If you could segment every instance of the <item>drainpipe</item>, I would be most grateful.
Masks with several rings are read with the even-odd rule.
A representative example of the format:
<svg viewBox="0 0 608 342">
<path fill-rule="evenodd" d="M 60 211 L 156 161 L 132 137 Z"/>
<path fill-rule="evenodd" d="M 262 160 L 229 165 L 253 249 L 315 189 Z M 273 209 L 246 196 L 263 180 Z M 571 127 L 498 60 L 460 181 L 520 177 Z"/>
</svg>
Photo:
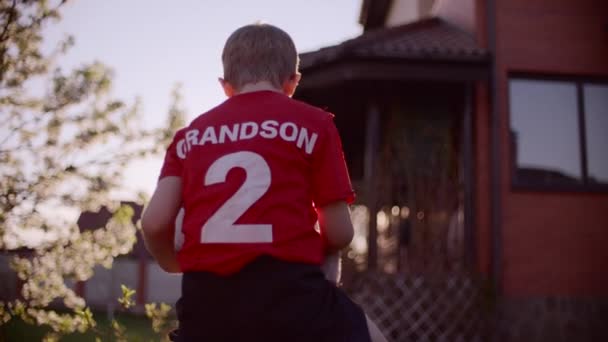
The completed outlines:
<svg viewBox="0 0 608 342">
<path fill-rule="evenodd" d="M 136 302 L 143 307 L 145 305 L 147 297 L 147 292 L 148 266 L 149 260 L 143 248 L 139 250 L 137 258 L 137 293 L 137 297 Z"/>
<path fill-rule="evenodd" d="M 465 264 L 469 269 L 474 269 L 477 256 L 477 249 L 474 231 L 475 224 L 474 217 L 475 210 L 473 197 L 474 181 L 473 136 L 474 132 L 473 125 L 473 85 L 470 81 L 465 84 L 465 98 L 463 124 L 462 135 L 462 139 L 464 154 L 463 162 L 464 168 L 464 228 Z"/>
<path fill-rule="evenodd" d="M 376 104 L 370 103 L 367 109 L 364 164 L 364 177 L 366 189 L 366 204 L 369 211 L 368 234 L 368 251 L 367 264 L 368 270 L 375 270 L 377 267 L 377 230 L 376 213 L 378 212 L 377 189 L 378 184 L 376 171 L 377 161 L 377 152 L 379 140 L 380 113 Z"/>
</svg>

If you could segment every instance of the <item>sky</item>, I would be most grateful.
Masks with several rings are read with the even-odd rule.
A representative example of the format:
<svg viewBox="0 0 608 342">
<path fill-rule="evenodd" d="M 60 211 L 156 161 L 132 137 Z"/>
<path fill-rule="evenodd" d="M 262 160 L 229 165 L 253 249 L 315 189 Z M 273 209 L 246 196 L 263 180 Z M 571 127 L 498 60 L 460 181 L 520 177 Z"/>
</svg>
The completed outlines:
<svg viewBox="0 0 608 342">
<path fill-rule="evenodd" d="M 115 75 L 112 93 L 115 97 L 129 102 L 140 96 L 142 102 L 142 113 L 147 128 L 157 127 L 163 124 L 170 102 L 170 94 L 176 84 L 180 83 L 188 121 L 218 104 L 225 99 L 217 80 L 223 74 L 220 56 L 225 40 L 238 27 L 260 20 L 278 26 L 290 34 L 300 52 L 315 50 L 359 35 L 363 31 L 357 20 L 362 0 L 309 0 L 305 1 L 273 0 L 225 0 L 221 1 L 199 0 L 162 1 L 158 0 L 76 0 L 67 4 L 62 13 L 63 20 L 44 29 L 45 45 L 50 51 L 64 35 L 71 34 L 75 39 L 75 45 L 59 62 L 61 67 L 66 70 L 97 60 L 102 62 L 114 70 Z M 144 161 L 134 161 L 126 172 L 124 191 L 119 196 L 128 196 L 138 191 L 152 193 L 162 161 L 162 156 Z"/>
</svg>

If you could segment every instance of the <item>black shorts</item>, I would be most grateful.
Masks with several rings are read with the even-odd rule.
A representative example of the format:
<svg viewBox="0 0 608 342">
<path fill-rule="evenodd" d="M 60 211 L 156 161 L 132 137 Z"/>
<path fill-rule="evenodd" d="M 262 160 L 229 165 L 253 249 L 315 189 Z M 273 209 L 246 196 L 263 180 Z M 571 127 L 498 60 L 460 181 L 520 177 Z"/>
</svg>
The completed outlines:
<svg viewBox="0 0 608 342">
<path fill-rule="evenodd" d="M 191 272 L 183 274 L 182 287 L 182 296 L 177 304 L 177 312 L 180 326 L 173 339 L 180 342 L 203 341 L 207 342 L 238 341 L 283 341 L 371 342 L 364 313 L 346 294 L 324 278 L 319 266 L 282 261 L 264 255 L 248 265 L 236 274 L 226 277 L 207 272 Z"/>
</svg>

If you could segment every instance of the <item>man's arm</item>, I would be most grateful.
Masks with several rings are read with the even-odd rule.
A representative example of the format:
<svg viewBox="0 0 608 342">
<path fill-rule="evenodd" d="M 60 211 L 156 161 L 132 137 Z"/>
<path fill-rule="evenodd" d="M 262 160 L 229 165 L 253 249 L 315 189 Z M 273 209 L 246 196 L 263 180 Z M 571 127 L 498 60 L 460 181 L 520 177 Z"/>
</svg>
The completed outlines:
<svg viewBox="0 0 608 342">
<path fill-rule="evenodd" d="M 172 273 L 179 273 L 180 269 L 178 264 L 174 247 L 174 223 L 181 204 L 181 191 L 182 183 L 180 177 L 173 176 L 164 177 L 158 182 L 157 187 L 142 217 L 142 231 L 145 244 L 148 250 L 156 260 L 163 270 Z"/>
<path fill-rule="evenodd" d="M 326 242 L 327 247 L 325 259 L 322 265 L 322 269 L 327 279 L 333 282 L 337 285 L 340 280 L 341 267 L 340 250 L 348 246 L 354 235 L 354 231 L 351 220 L 349 206 L 343 201 L 338 201 L 324 206 L 318 209 L 319 222 L 320 228 Z"/>
</svg>

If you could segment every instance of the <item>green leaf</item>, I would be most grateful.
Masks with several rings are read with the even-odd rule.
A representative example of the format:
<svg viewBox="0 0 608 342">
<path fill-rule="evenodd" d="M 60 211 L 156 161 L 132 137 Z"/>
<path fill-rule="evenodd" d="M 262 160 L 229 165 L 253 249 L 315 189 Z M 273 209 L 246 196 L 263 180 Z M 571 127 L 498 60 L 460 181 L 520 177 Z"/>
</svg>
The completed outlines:
<svg viewBox="0 0 608 342">
<path fill-rule="evenodd" d="M 125 309 L 129 309 L 131 306 L 135 305 L 135 303 L 132 299 L 133 295 L 137 292 L 136 291 L 122 284 L 121 283 L 122 297 L 118 299 L 118 301 Z"/>
</svg>

